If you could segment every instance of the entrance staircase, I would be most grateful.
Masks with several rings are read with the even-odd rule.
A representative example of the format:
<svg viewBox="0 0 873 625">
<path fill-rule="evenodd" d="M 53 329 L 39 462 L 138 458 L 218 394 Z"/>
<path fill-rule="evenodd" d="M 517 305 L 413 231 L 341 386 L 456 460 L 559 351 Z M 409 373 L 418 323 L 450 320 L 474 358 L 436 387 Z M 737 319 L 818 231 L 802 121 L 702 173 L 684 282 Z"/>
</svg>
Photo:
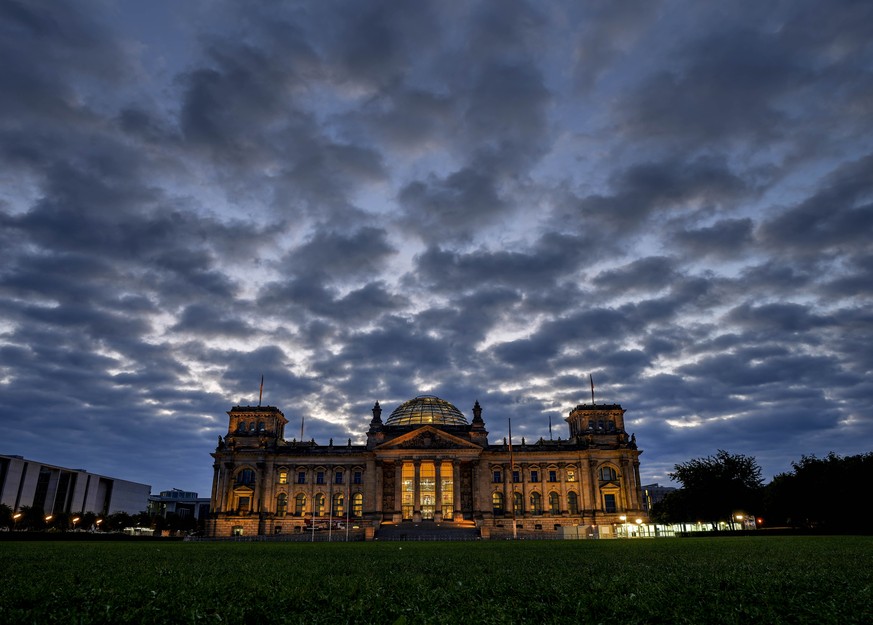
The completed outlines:
<svg viewBox="0 0 873 625">
<path fill-rule="evenodd" d="M 431 520 L 425 520 L 420 522 L 405 521 L 400 523 L 383 522 L 375 533 L 374 540 L 385 541 L 457 541 L 478 540 L 480 536 L 478 529 L 473 521 L 445 521 L 438 523 Z"/>
</svg>

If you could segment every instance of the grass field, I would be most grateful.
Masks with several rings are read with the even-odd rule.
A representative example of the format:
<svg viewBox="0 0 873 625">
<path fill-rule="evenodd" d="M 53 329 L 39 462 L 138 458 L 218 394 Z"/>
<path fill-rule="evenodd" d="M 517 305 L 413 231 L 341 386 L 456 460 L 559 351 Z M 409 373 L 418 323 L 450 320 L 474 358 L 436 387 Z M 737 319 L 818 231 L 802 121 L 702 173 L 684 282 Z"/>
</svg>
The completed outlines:
<svg viewBox="0 0 873 625">
<path fill-rule="evenodd" d="M 433 543 L 173 543 L 0 542 L 0 623 L 232 623 L 715 623 L 873 623 L 873 537 L 740 537 L 734 538 L 588 541 Z"/>
</svg>

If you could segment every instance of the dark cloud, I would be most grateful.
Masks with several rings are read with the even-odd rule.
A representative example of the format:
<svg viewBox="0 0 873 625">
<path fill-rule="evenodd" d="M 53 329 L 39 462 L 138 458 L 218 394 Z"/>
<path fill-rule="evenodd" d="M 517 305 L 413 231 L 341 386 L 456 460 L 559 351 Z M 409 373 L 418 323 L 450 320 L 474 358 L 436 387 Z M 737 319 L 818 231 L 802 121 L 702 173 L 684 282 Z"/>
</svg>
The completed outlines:
<svg viewBox="0 0 873 625">
<path fill-rule="evenodd" d="M 673 464 L 723 448 L 756 456 L 771 476 L 805 453 L 860 453 L 871 448 L 871 216 L 871 6 L 864 2 L 709 5 L 684 2 L 620 4 L 457 3 L 321 2 L 308 7 L 211 3 L 209 9 L 158 0 L 149 9 L 44 1 L 0 6 L 0 97 L 0 420 L 7 452 L 150 483 L 210 492 L 212 448 L 233 403 L 256 403 L 262 374 L 266 402 L 284 409 L 292 438 L 305 419 L 305 438 L 361 439 L 376 399 L 388 410 L 422 391 L 439 394 L 466 412 L 479 399 L 493 441 L 513 433 L 530 439 L 566 433 L 560 420 L 574 404 L 589 400 L 588 374 L 594 374 L 598 401 L 620 402 L 643 450 L 643 479 L 664 481 Z"/>
</svg>

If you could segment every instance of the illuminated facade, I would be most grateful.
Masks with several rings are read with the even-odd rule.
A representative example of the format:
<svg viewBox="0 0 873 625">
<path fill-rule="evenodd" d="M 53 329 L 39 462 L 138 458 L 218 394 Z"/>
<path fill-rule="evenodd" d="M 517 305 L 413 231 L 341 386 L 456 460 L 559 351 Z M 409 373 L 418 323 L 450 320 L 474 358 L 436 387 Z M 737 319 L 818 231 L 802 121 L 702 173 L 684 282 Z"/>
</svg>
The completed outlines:
<svg viewBox="0 0 873 625">
<path fill-rule="evenodd" d="M 434 396 L 420 396 L 398 406 L 384 422 L 378 401 L 373 408 L 365 445 L 329 444 L 284 439 L 285 415 L 276 407 L 235 406 L 229 412 L 229 427 L 214 453 L 214 476 L 207 532 L 213 537 L 297 533 L 346 521 L 367 538 L 374 538 L 382 526 L 412 522 L 423 528 L 431 524 L 476 528 L 483 539 L 511 534 L 514 522 L 518 532 L 543 534 L 610 537 L 629 519 L 645 519 L 639 475 L 639 449 L 624 429 L 624 410 L 618 405 L 577 405 L 566 418 L 570 437 L 519 444 L 489 444 L 480 404 L 474 403 L 471 422 L 453 405 Z"/>
</svg>

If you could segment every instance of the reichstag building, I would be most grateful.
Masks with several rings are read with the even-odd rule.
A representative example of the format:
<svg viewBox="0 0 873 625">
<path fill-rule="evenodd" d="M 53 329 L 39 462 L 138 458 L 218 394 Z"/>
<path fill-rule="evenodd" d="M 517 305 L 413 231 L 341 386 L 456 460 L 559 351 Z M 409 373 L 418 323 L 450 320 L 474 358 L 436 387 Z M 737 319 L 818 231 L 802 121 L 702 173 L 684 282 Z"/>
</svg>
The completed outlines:
<svg viewBox="0 0 873 625">
<path fill-rule="evenodd" d="M 423 395 L 402 403 L 383 421 L 379 402 L 373 408 L 365 445 L 331 441 L 327 444 L 285 439 L 286 417 L 273 406 L 234 406 L 229 412 L 229 427 L 214 453 L 214 473 L 208 534 L 214 537 L 273 535 L 352 527 L 359 538 L 373 539 L 399 528 L 412 532 L 436 528 L 466 528 L 484 538 L 502 538 L 510 535 L 579 538 L 614 536 L 618 526 L 644 517 L 636 440 L 626 432 L 621 405 L 577 405 L 565 419 L 570 432 L 553 440 L 489 443 L 482 407 L 475 402 L 470 421 L 456 406 L 435 396 Z"/>
</svg>

